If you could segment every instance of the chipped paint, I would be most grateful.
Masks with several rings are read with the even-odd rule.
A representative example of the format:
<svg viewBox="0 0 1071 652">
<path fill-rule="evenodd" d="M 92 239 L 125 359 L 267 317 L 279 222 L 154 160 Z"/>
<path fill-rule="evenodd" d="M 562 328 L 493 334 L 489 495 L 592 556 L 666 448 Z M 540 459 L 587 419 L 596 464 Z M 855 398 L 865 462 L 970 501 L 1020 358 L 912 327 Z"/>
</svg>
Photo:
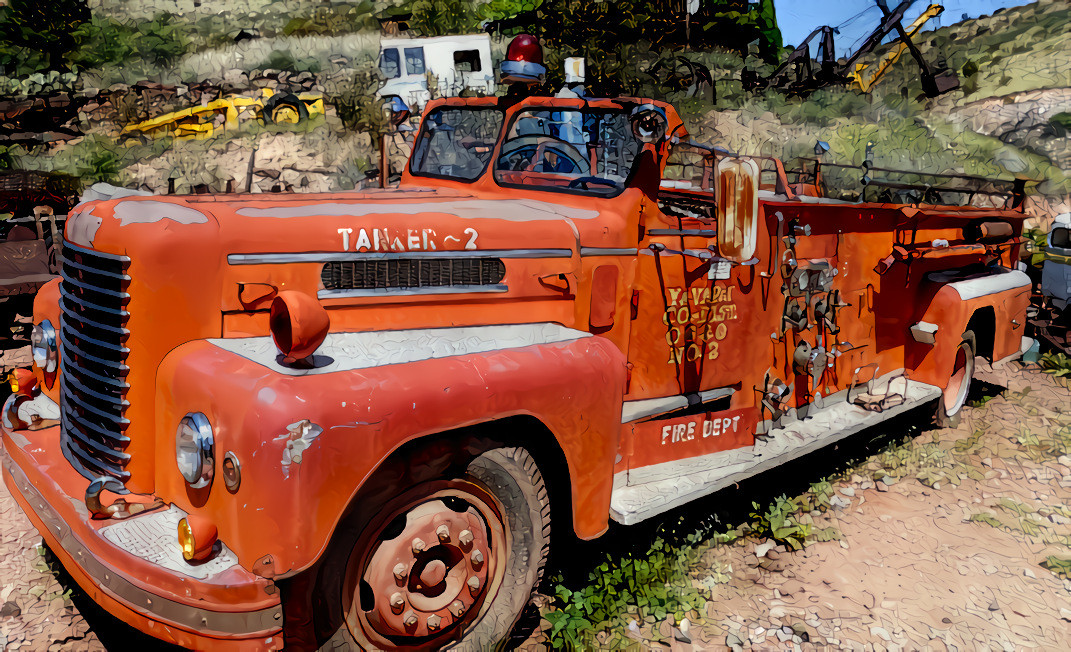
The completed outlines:
<svg viewBox="0 0 1071 652">
<path fill-rule="evenodd" d="M 131 224 L 154 223 L 164 220 L 171 220 L 180 224 L 199 224 L 208 222 L 208 216 L 204 213 L 191 207 L 176 203 L 153 200 L 133 200 L 118 203 L 114 210 L 115 215 L 120 221 L 120 226 L 127 226 Z"/>
<path fill-rule="evenodd" d="M 267 208 L 242 208 L 237 210 L 237 214 L 250 217 L 291 218 L 329 216 L 364 217 L 386 217 L 402 215 L 444 214 L 459 217 L 482 219 L 496 219 L 523 222 L 566 218 L 570 219 L 589 220 L 599 217 L 599 211 L 557 205 L 526 199 L 504 200 L 471 200 L 407 203 L 321 203 L 298 206 L 278 206 Z"/>
<path fill-rule="evenodd" d="M 282 465 L 284 477 L 289 478 L 290 464 L 301 464 L 303 452 L 310 447 L 316 438 L 323 433 L 323 428 L 306 419 L 291 424 L 287 427 L 288 433 L 275 439 L 287 439 L 282 458 Z"/>
<path fill-rule="evenodd" d="M 92 207 L 72 214 L 67 218 L 65 229 L 65 237 L 68 242 L 86 247 L 92 247 L 95 236 L 103 221 L 101 217 L 94 215 Z"/>
<path fill-rule="evenodd" d="M 44 393 L 40 393 L 31 400 L 21 403 L 17 410 L 17 417 L 25 423 L 32 424 L 39 421 L 60 420 L 60 406 Z"/>
<path fill-rule="evenodd" d="M 291 368 L 279 364 L 277 360 L 279 353 L 270 337 L 212 339 L 208 341 L 214 345 L 286 375 L 311 375 L 370 368 L 392 364 L 400 364 L 445 357 L 489 352 L 497 350 L 563 342 L 591 336 L 590 333 L 571 329 L 552 323 L 528 324 L 346 333 L 330 333 L 317 351 L 317 357 L 322 357 L 330 362 L 310 369 Z"/>
</svg>

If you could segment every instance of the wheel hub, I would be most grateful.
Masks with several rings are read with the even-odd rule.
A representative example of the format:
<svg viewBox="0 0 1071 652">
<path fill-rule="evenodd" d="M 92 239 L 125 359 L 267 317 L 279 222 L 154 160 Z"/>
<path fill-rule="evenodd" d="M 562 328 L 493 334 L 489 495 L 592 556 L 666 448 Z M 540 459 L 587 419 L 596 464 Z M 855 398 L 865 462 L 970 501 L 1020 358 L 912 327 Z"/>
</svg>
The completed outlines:
<svg viewBox="0 0 1071 652">
<path fill-rule="evenodd" d="M 493 566 L 492 543 L 485 521 L 473 506 L 454 498 L 450 507 L 443 499 L 430 499 L 397 516 L 380 537 L 365 568 L 362 578 L 370 589 L 371 600 L 363 598 L 359 607 L 368 623 L 380 635 L 392 638 L 434 636 L 463 620 L 481 605 Z M 399 523 L 405 523 L 396 535 Z"/>
</svg>

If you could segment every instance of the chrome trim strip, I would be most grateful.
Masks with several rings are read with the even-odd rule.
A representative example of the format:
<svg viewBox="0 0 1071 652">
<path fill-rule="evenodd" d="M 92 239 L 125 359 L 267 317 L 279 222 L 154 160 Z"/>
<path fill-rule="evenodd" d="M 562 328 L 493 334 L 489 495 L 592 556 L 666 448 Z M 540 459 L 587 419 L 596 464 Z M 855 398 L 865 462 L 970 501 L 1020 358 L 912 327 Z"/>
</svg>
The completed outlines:
<svg viewBox="0 0 1071 652">
<path fill-rule="evenodd" d="M 94 362 L 103 366 L 114 368 L 124 373 L 129 371 L 129 367 L 124 364 L 111 361 L 92 355 L 86 353 L 78 347 L 68 342 L 63 336 L 63 332 L 61 329 L 59 340 L 61 344 L 61 354 L 63 349 L 69 349 L 74 352 L 78 356 Z M 117 351 L 121 354 L 128 353 L 127 349 Z M 83 335 L 83 339 L 95 341 Z"/>
<path fill-rule="evenodd" d="M 716 231 L 709 229 L 650 229 L 645 233 L 652 236 L 687 236 L 710 237 L 715 237 Z"/>
<path fill-rule="evenodd" d="M 73 533 L 70 528 L 55 512 L 18 466 L 3 452 L 4 467 L 23 497 L 59 544 L 76 562 L 82 571 L 113 598 L 119 600 L 126 608 L 152 620 L 167 622 L 183 629 L 203 635 L 214 633 L 254 637 L 267 636 L 279 630 L 282 622 L 282 611 L 279 605 L 257 611 L 243 612 L 216 612 L 180 603 L 137 587 L 115 570 L 104 565 Z M 144 605 L 152 605 L 152 609 L 147 609 Z"/>
<path fill-rule="evenodd" d="M 734 395 L 736 390 L 730 387 L 723 387 L 699 392 L 694 394 L 669 396 L 635 400 L 624 402 L 622 408 L 622 423 L 629 423 L 643 418 L 666 413 L 685 408 L 694 402 L 700 404 Z M 691 397 L 695 401 L 689 401 Z"/>
<path fill-rule="evenodd" d="M 454 294 L 479 293 L 495 293 L 508 291 L 508 287 L 504 284 L 497 284 L 493 285 L 469 285 L 439 286 L 408 288 L 385 288 L 322 290 L 318 291 L 317 298 L 322 299 L 342 298 L 402 296 Z"/>
<path fill-rule="evenodd" d="M 570 249 L 510 249 L 506 250 L 427 251 L 409 252 L 314 252 L 242 254 L 228 254 L 227 259 L 229 265 L 304 263 L 320 263 L 344 261 L 402 259 L 447 258 L 570 258 L 575 253 Z"/>
<path fill-rule="evenodd" d="M 122 281 L 128 281 L 132 279 L 128 274 L 118 274 L 106 270 L 96 269 L 84 266 L 62 255 L 59 257 L 64 265 L 68 265 L 91 274 L 95 274 L 112 278 Z M 90 255 L 97 255 L 95 254 L 87 254 Z"/>
<path fill-rule="evenodd" d="M 113 422 L 120 426 L 125 426 L 129 425 L 129 420 L 123 417 L 109 414 L 81 400 L 75 395 L 71 391 L 66 385 L 66 383 L 61 383 L 61 391 L 69 403 L 76 405 L 90 412 L 103 419 Z"/>
<path fill-rule="evenodd" d="M 68 240 L 64 240 L 63 247 L 65 249 L 69 248 L 85 254 L 98 256 L 125 263 L 130 263 L 130 258 L 124 255 L 114 254 L 96 250 L 90 249 L 74 244 Z"/>
<path fill-rule="evenodd" d="M 67 297 L 61 297 L 59 304 L 62 312 L 71 318 L 81 323 L 103 330 L 113 332 L 121 336 L 129 334 L 129 330 L 124 328 L 120 328 L 102 323 L 86 317 L 77 314 L 67 307 L 64 300 Z"/>
<path fill-rule="evenodd" d="M 589 247 L 581 247 L 580 252 L 581 256 L 632 256 L 637 255 L 638 251 L 636 248 L 611 248 Z"/>
<path fill-rule="evenodd" d="M 723 387 L 710 390 L 702 391 L 698 393 L 700 403 L 705 403 L 722 398 L 734 396 L 736 390 L 730 387 Z"/>
<path fill-rule="evenodd" d="M 94 310 L 108 314 L 123 317 L 128 317 L 129 313 L 126 309 L 120 309 L 108 308 L 95 303 L 74 296 L 70 294 L 63 288 L 61 282 L 60 287 L 61 297 L 69 300 L 80 306 L 86 306 Z"/>
<path fill-rule="evenodd" d="M 661 397 L 623 402 L 622 409 L 621 423 L 628 423 L 646 417 L 664 413 L 687 407 L 688 403 L 687 398 L 681 394 L 677 396 Z"/>
</svg>

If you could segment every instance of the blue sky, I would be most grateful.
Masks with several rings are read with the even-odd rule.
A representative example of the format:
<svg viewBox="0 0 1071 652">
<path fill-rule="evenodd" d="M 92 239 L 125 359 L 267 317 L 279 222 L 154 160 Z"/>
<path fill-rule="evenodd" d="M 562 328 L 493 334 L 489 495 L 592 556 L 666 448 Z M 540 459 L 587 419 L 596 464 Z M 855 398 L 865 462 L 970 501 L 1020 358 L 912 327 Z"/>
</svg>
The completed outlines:
<svg viewBox="0 0 1071 652">
<path fill-rule="evenodd" d="M 777 17 L 785 45 L 797 46 L 813 29 L 822 25 L 839 26 L 840 32 L 834 36 L 838 56 L 846 56 L 855 50 L 880 22 L 882 13 L 873 0 L 775 0 Z M 964 13 L 971 18 L 991 13 L 998 8 L 1030 4 L 1024 0 L 932 0 L 944 7 L 944 12 L 925 26 L 924 31 L 962 21 Z M 905 15 L 905 28 L 931 4 L 931 0 L 917 0 Z M 900 0 L 887 0 L 890 9 L 898 5 Z M 817 38 L 811 42 L 812 57 L 816 52 Z"/>
</svg>

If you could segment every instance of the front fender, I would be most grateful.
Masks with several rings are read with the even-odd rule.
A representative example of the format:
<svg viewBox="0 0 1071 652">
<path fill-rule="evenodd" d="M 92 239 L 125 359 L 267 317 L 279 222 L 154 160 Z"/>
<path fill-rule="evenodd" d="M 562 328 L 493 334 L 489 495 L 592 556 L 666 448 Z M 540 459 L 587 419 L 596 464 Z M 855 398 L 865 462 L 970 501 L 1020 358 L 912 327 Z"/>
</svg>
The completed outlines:
<svg viewBox="0 0 1071 652">
<path fill-rule="evenodd" d="M 570 473 L 575 532 L 589 539 L 605 531 L 620 427 L 620 414 L 625 378 L 625 356 L 608 340 L 551 324 L 333 334 L 317 352 L 320 369 L 298 371 L 278 365 L 270 338 L 192 341 L 172 351 L 161 365 L 157 386 L 157 494 L 185 510 L 208 515 L 219 527 L 219 535 L 246 566 L 270 554 L 276 575 L 292 574 L 310 566 L 325 548 L 337 522 L 366 479 L 396 449 L 412 439 L 516 415 L 532 415 L 550 430 L 563 452 L 569 469 L 543 471 Z M 215 480 L 206 490 L 189 489 L 177 470 L 174 454 L 174 431 L 183 414 L 202 411 L 213 425 L 216 451 Z M 229 450 L 240 462 L 241 484 L 233 495 L 225 488 L 219 464 Z M 288 427 L 305 419 L 317 426 L 301 442 L 293 442 Z"/>
</svg>

